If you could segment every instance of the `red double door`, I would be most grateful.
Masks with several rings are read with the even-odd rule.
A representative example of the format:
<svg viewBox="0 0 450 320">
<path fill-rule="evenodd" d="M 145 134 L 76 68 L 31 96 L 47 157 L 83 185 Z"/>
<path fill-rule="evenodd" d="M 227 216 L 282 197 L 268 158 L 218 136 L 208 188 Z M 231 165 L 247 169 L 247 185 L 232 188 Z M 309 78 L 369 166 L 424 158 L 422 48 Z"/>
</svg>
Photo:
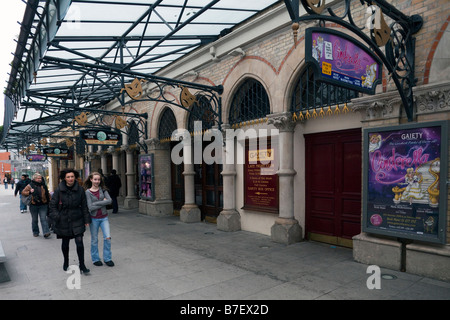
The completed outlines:
<svg viewBox="0 0 450 320">
<path fill-rule="evenodd" d="M 305 160 L 306 178 L 305 184 L 306 192 L 306 215 L 305 228 L 307 238 L 314 240 L 348 247 L 352 246 L 352 237 L 361 231 L 361 190 L 362 184 L 361 179 L 362 173 L 361 148 L 361 129 L 338 131 L 316 134 L 305 135 L 306 162 Z"/>
</svg>

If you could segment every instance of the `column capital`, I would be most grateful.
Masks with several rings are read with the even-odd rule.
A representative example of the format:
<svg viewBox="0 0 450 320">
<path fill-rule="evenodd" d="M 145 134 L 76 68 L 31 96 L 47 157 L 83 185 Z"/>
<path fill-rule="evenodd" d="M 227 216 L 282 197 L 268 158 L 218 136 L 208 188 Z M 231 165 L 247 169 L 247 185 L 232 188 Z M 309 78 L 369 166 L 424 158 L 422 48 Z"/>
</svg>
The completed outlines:
<svg viewBox="0 0 450 320">
<path fill-rule="evenodd" d="M 164 150 L 169 149 L 169 144 L 167 143 L 161 143 L 161 141 L 157 138 L 152 138 L 144 140 L 144 142 L 147 146 L 149 150 Z"/>
<path fill-rule="evenodd" d="M 282 132 L 293 132 L 295 128 L 296 124 L 296 123 L 292 121 L 292 114 L 289 112 L 282 112 L 284 113 L 279 113 L 267 115 L 268 121 L 267 123 L 273 125 Z"/>
</svg>

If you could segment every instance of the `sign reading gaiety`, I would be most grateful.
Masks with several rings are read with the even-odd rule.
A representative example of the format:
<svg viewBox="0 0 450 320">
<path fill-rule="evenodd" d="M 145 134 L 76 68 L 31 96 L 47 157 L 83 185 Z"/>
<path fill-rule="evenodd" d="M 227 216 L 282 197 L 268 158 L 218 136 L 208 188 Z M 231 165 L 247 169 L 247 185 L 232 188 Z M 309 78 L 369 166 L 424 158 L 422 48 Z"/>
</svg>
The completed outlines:
<svg viewBox="0 0 450 320">
<path fill-rule="evenodd" d="M 106 130 L 92 129 L 84 130 L 80 131 L 80 137 L 85 140 L 86 144 L 91 145 L 117 146 L 119 146 L 121 142 L 121 134 L 114 131 Z"/>
<path fill-rule="evenodd" d="M 343 33 L 328 29 L 322 28 L 310 28 L 306 30 L 306 62 L 312 63 L 315 67 L 317 77 L 322 81 L 328 82 L 335 85 L 357 91 L 371 94 L 375 94 L 376 85 L 381 82 L 381 63 L 378 58 L 374 55 L 365 47 L 354 39 Z"/>
<path fill-rule="evenodd" d="M 403 238 L 434 242 L 443 242 L 445 238 L 445 233 L 447 209 L 446 189 L 447 165 L 447 124 L 442 123 L 426 123 L 386 128 L 381 128 L 365 130 L 365 180 L 364 184 L 365 206 L 363 231 L 395 236 Z"/>
</svg>

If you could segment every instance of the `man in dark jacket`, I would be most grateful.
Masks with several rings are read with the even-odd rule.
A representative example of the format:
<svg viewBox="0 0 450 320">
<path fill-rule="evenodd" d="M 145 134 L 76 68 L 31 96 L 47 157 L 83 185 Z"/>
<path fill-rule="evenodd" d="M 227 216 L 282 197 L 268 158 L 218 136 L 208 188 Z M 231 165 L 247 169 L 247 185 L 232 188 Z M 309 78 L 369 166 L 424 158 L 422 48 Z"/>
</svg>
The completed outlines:
<svg viewBox="0 0 450 320">
<path fill-rule="evenodd" d="M 28 175 L 24 174 L 22 174 L 21 179 L 16 185 L 14 194 L 16 198 L 17 194 L 19 194 L 20 198 L 20 209 L 21 213 L 23 213 L 27 212 L 27 205 L 22 202 L 22 196 L 21 194 L 22 192 L 25 188 L 31 181 L 31 179 L 29 179 Z"/>
<path fill-rule="evenodd" d="M 120 177 L 116 174 L 116 170 L 114 168 L 112 171 L 111 169 L 111 174 L 106 180 L 106 185 L 109 191 L 109 193 L 112 199 L 112 203 L 113 209 L 112 213 L 118 213 L 118 206 L 117 197 L 119 196 L 119 192 L 122 185 L 121 182 Z"/>
</svg>

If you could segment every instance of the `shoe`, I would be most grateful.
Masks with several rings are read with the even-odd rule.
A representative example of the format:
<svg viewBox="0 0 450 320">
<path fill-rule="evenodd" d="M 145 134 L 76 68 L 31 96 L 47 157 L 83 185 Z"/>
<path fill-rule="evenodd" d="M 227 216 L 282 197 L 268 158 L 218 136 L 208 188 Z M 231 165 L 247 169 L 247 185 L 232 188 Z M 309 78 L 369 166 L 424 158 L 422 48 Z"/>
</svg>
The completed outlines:
<svg viewBox="0 0 450 320">
<path fill-rule="evenodd" d="M 93 263 L 95 266 L 101 266 L 104 264 L 100 261 L 97 261 Z"/>
<path fill-rule="evenodd" d="M 33 234 L 34 237 L 38 237 L 40 235 L 38 234 Z"/>
<path fill-rule="evenodd" d="M 68 267 L 68 262 L 64 262 L 63 266 L 63 270 L 66 271 L 67 271 Z"/>
<path fill-rule="evenodd" d="M 81 273 L 85 273 L 86 274 L 90 272 L 90 270 L 85 267 L 87 266 L 81 265 L 79 266 L 80 270 Z"/>
<path fill-rule="evenodd" d="M 114 212 L 114 211 L 111 213 L 116 214 L 119 212 Z"/>
<path fill-rule="evenodd" d="M 24 210 L 19 211 L 23 214 L 24 212 Z"/>
<path fill-rule="evenodd" d="M 51 234 L 50 233 L 46 233 L 45 235 L 44 233 L 44 238 L 49 238 Z"/>
<path fill-rule="evenodd" d="M 104 263 L 106 264 L 106 265 L 110 267 L 113 267 L 114 265 L 113 261 L 111 260 Z"/>
</svg>

